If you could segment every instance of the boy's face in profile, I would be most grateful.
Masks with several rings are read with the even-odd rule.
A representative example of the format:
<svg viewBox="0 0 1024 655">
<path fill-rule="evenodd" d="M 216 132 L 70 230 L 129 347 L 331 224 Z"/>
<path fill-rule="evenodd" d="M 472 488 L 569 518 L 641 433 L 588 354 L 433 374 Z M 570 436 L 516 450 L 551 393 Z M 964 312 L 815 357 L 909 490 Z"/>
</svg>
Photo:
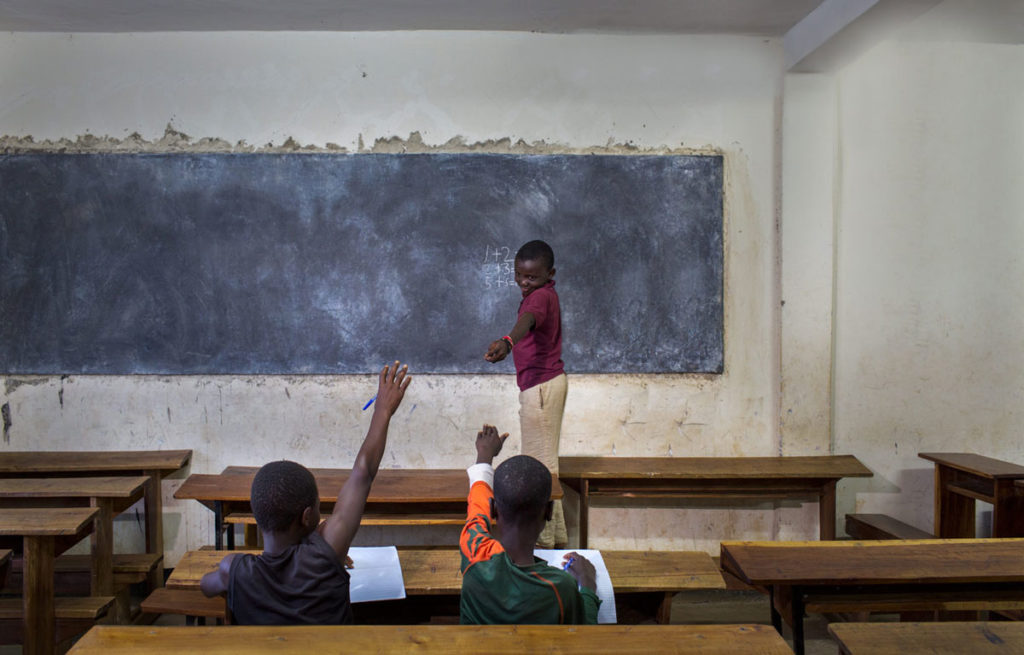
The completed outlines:
<svg viewBox="0 0 1024 655">
<path fill-rule="evenodd" d="M 517 259 L 515 262 L 515 279 L 522 292 L 524 298 L 537 289 L 543 287 L 555 274 L 555 268 L 548 269 L 542 259 L 524 260 Z"/>
</svg>

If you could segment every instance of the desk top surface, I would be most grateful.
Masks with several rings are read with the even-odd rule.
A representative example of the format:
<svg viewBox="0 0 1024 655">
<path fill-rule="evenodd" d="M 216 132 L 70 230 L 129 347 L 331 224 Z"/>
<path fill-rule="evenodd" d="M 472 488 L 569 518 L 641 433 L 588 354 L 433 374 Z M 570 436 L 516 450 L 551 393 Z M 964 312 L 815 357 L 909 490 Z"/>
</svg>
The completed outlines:
<svg viewBox="0 0 1024 655">
<path fill-rule="evenodd" d="M 61 536 L 76 535 L 91 527 L 91 522 L 99 511 L 97 508 L 34 508 L 18 509 L 0 509 L 0 536 Z"/>
<path fill-rule="evenodd" d="M 223 653 L 276 653 L 337 652 L 342 643 L 347 652 L 367 652 L 404 655 L 411 652 L 460 655 L 474 651 L 499 655 L 549 651 L 556 644 L 560 653 L 580 655 L 622 653 L 700 653 L 707 655 L 754 653 L 765 655 L 789 655 L 793 653 L 771 625 L 709 625 L 486 626 L 434 625 L 412 626 L 356 626 L 223 626 L 219 627 L 181 626 L 94 626 L 69 652 L 77 655 L 126 653 L 177 654 L 184 652 Z"/>
<path fill-rule="evenodd" d="M 987 478 L 1024 478 L 1024 466 L 971 453 L 918 453 L 918 457 L 946 466 Z"/>
<path fill-rule="evenodd" d="M 105 477 L 43 478 L 0 478 L 0 499 L 7 498 L 130 498 L 140 494 L 149 477 L 145 476 L 110 476 Z"/>
<path fill-rule="evenodd" d="M 936 539 L 930 540 L 878 541 L 766 542 L 721 542 L 721 564 L 723 569 L 751 585 L 790 584 L 938 584 L 1024 582 L 1024 539 Z"/>
<path fill-rule="evenodd" d="M 830 456 L 759 457 L 590 457 L 564 456 L 559 458 L 559 475 L 564 479 L 575 478 L 692 479 L 837 479 L 847 477 L 871 477 L 873 473 L 851 454 Z"/>
<path fill-rule="evenodd" d="M 159 451 L 18 451 L 0 452 L 0 474 L 71 473 L 158 470 L 165 474 L 181 469 L 190 462 L 192 450 L 165 450 Z"/>
<path fill-rule="evenodd" d="M 469 481 L 466 471 L 462 469 L 380 469 L 372 485 L 367 503 L 466 503 L 469 491 Z M 203 501 L 224 501 L 249 502 L 252 479 L 258 469 L 254 467 L 230 467 L 220 474 L 191 474 L 173 496 L 178 499 L 193 499 Z M 350 469 L 310 469 L 316 479 L 321 502 L 333 503 L 350 473 Z M 562 498 L 561 487 L 553 475 L 552 498 Z"/>
<path fill-rule="evenodd" d="M 967 653 L 978 655 L 1019 653 L 1024 652 L 1024 623 L 1013 621 L 996 622 L 976 622 L 880 623 L 833 623 L 828 626 L 829 631 L 841 646 L 842 652 L 851 655 L 901 655 L 914 652 L 938 655 L 960 655 Z"/>
<path fill-rule="evenodd" d="M 601 551 L 615 590 L 619 593 L 638 592 L 679 591 L 689 589 L 725 589 L 725 583 L 717 566 L 708 553 L 682 551 L 662 552 L 640 551 Z M 460 556 L 456 549 L 400 548 L 398 552 L 407 593 L 414 595 L 445 595 L 458 594 L 461 589 Z M 215 569 L 223 557 L 230 552 L 243 552 L 257 554 L 261 551 L 227 551 L 201 550 L 186 552 L 178 562 L 167 582 L 169 588 L 198 589 L 201 576 Z"/>
</svg>

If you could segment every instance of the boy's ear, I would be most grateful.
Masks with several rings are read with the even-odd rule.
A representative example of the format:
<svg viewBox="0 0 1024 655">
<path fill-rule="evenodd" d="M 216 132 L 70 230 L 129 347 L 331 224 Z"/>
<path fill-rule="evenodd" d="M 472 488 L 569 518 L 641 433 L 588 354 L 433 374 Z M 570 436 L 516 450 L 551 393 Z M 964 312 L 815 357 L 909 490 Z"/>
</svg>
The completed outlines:
<svg viewBox="0 0 1024 655">
<path fill-rule="evenodd" d="M 551 521 L 553 516 L 553 509 L 554 503 L 550 499 L 546 504 L 545 508 L 544 517 L 544 521 Z"/>
<path fill-rule="evenodd" d="M 312 506 L 307 506 L 302 512 L 300 520 L 301 526 L 307 529 L 313 528 L 314 530 L 317 526 L 315 525 L 311 525 L 311 523 L 314 519 L 313 518 L 313 511 L 314 511 Z"/>
<path fill-rule="evenodd" d="M 497 507 L 495 501 L 493 497 L 489 498 L 490 514 L 490 518 L 494 520 L 498 520 L 498 512 Z"/>
<path fill-rule="evenodd" d="M 552 267 L 549 272 L 549 278 L 553 279 L 555 277 L 556 269 L 553 267 Z"/>
</svg>

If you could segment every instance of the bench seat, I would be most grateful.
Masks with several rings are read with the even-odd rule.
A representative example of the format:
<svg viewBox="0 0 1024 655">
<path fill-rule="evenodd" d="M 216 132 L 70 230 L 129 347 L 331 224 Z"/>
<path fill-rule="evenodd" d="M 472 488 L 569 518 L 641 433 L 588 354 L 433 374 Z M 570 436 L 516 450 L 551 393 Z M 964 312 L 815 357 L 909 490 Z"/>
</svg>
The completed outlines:
<svg viewBox="0 0 1024 655">
<path fill-rule="evenodd" d="M 54 602 L 54 611 L 56 627 L 55 639 L 57 643 L 86 631 L 107 614 L 116 599 L 110 596 L 74 596 L 72 597 L 55 597 Z M 0 644 L 9 645 L 24 643 L 23 602 L 20 597 L 0 598 Z"/>
<path fill-rule="evenodd" d="M 1024 599 L 1019 591 L 1008 591 L 1004 593 L 999 591 L 987 591 L 939 592 L 932 591 L 912 592 L 886 592 L 855 594 L 808 594 L 804 599 L 805 608 L 808 613 L 878 612 L 888 613 L 931 611 L 969 611 L 1024 610 Z"/>
<path fill-rule="evenodd" d="M 926 531 L 917 528 L 885 514 L 846 514 L 845 529 L 848 535 L 854 539 L 863 540 L 895 540 L 918 539 L 935 539 L 934 535 Z"/>
<path fill-rule="evenodd" d="M 149 614 L 162 614 L 183 615 L 190 619 L 195 617 L 212 618 L 226 622 L 226 602 L 223 596 L 208 598 L 199 590 L 183 589 L 173 589 L 164 587 L 153 590 L 147 598 L 142 601 L 141 606 L 142 611 Z"/>
</svg>

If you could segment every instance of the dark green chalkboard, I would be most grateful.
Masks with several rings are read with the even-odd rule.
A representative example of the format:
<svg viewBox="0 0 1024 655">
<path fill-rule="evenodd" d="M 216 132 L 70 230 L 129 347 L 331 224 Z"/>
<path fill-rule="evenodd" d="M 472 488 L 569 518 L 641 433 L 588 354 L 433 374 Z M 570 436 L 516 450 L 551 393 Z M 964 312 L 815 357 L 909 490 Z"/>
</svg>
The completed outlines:
<svg viewBox="0 0 1024 655">
<path fill-rule="evenodd" d="M 723 368 L 722 158 L 717 156 L 216 154 L 29 154 L 0 156 L 0 373 L 19 374 L 195 374 L 366 373 L 397 357 L 422 373 L 509 373 L 511 361 L 492 366 L 481 359 L 488 344 L 513 324 L 520 295 L 510 281 L 513 252 L 525 241 L 540 237 L 553 245 L 564 321 L 564 358 L 569 372 L 721 372 Z"/>
</svg>

